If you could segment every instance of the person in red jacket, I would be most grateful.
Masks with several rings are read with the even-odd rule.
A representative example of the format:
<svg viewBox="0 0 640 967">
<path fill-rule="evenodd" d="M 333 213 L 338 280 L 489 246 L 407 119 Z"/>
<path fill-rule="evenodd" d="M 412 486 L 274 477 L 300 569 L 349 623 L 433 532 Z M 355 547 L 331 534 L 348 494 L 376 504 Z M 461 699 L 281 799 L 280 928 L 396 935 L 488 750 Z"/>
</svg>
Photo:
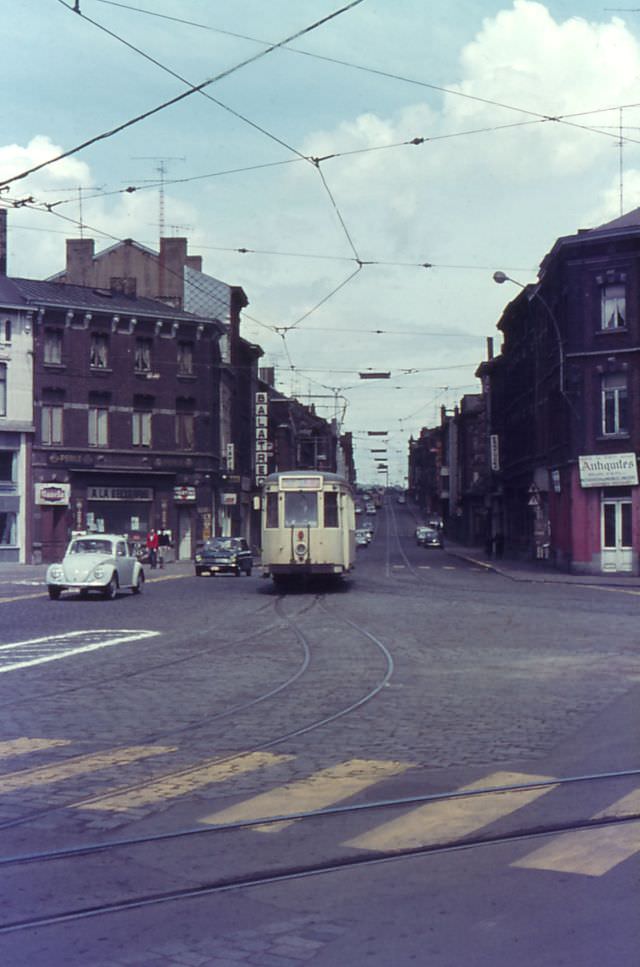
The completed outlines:
<svg viewBox="0 0 640 967">
<path fill-rule="evenodd" d="M 159 538 L 155 529 L 151 528 L 147 536 L 146 543 L 146 547 L 149 553 L 150 565 L 152 569 L 156 569 L 157 563 L 159 542 Z"/>
</svg>

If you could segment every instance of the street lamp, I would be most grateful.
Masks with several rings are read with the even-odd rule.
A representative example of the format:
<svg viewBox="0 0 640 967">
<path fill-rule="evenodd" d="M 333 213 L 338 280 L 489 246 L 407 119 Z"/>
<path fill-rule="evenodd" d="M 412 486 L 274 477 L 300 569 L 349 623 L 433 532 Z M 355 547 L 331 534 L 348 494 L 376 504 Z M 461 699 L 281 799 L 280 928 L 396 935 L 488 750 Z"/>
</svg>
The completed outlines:
<svg viewBox="0 0 640 967">
<path fill-rule="evenodd" d="M 532 295 L 538 299 L 546 311 L 553 325 L 558 347 L 559 371 L 559 385 L 560 391 L 567 402 L 571 410 L 576 413 L 571 400 L 565 390 L 564 373 L 564 355 L 561 331 L 556 317 L 548 304 L 537 288 L 532 290 Z M 500 270 L 493 273 L 493 279 L 498 285 L 508 281 L 524 290 L 528 287 L 508 275 L 504 272 Z"/>
</svg>

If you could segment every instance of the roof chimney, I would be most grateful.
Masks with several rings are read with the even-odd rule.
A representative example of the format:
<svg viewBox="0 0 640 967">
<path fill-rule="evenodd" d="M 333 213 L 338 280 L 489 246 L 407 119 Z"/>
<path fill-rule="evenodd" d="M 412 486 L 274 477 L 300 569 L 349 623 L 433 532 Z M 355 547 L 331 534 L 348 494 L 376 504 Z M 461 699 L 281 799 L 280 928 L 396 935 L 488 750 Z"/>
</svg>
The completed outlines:
<svg viewBox="0 0 640 967">
<path fill-rule="evenodd" d="M 66 282 L 71 284 L 86 285 L 92 284 L 92 273 L 94 253 L 94 239 L 66 239 Z"/>
</svg>

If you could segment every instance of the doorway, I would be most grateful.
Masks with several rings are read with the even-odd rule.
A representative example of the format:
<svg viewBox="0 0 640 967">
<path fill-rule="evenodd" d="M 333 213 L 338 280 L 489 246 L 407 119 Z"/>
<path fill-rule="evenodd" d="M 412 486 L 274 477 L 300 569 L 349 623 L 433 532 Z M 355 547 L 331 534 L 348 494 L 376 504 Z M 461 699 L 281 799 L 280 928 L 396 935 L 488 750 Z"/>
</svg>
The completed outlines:
<svg viewBox="0 0 640 967">
<path fill-rule="evenodd" d="M 191 558 L 192 554 L 192 527 L 191 518 L 192 516 L 190 508 L 180 508 L 178 511 L 178 560 L 187 560 Z"/>
<path fill-rule="evenodd" d="M 601 509 L 602 570 L 612 572 L 631 572 L 633 564 L 632 535 L 632 503 L 630 498 L 616 498 L 602 497 Z"/>
</svg>

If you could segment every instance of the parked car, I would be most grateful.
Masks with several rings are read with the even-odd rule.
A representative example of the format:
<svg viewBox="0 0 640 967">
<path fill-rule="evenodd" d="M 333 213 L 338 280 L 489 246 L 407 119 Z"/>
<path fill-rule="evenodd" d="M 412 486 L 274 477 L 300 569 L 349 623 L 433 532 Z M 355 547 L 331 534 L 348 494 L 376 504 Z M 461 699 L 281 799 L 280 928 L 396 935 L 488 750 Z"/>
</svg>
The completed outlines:
<svg viewBox="0 0 640 967">
<path fill-rule="evenodd" d="M 436 547 L 442 549 L 444 546 L 441 529 L 427 526 L 421 529 L 421 535 L 418 543 L 425 547 Z"/>
<path fill-rule="evenodd" d="M 54 600 L 59 599 L 63 591 L 79 591 L 83 597 L 93 590 L 110 599 L 115 598 L 118 590 L 128 589 L 137 594 L 142 591 L 145 579 L 144 570 L 127 539 L 121 535 L 88 533 L 76 536 L 70 541 L 62 561 L 49 566 L 46 573 L 46 581 L 49 597 Z"/>
<path fill-rule="evenodd" d="M 217 537 L 206 541 L 202 547 L 196 552 L 194 560 L 196 577 L 205 574 L 232 573 L 239 577 L 243 573 L 250 577 L 252 571 L 253 561 L 251 551 L 245 539 L 233 537 Z"/>
<path fill-rule="evenodd" d="M 429 528 L 427 525 L 420 525 L 416 527 L 415 532 L 416 543 L 419 545 L 422 544 L 425 537 Z"/>
<path fill-rule="evenodd" d="M 372 540 L 374 532 L 374 526 L 373 521 L 366 519 L 361 522 L 360 527 L 366 534 L 369 542 Z"/>
</svg>

